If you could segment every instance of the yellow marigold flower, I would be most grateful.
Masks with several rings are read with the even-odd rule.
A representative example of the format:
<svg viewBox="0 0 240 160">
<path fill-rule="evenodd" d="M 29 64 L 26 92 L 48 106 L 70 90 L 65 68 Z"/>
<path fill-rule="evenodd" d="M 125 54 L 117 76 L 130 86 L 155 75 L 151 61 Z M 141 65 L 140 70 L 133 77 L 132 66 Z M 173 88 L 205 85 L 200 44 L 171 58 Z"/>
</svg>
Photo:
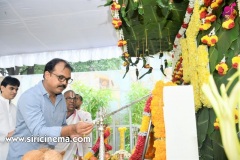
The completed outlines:
<svg viewBox="0 0 240 160">
<path fill-rule="evenodd" d="M 219 75 L 225 75 L 228 70 L 228 67 L 226 63 L 222 62 L 218 64 L 217 64 L 215 68 L 218 72 Z"/>
<path fill-rule="evenodd" d="M 127 66 L 129 63 L 128 62 L 124 62 L 123 65 L 123 66 Z"/>
<path fill-rule="evenodd" d="M 211 23 L 204 23 L 200 25 L 199 29 L 202 30 L 207 30 L 211 27 Z"/>
<path fill-rule="evenodd" d="M 238 64 L 240 63 L 240 56 L 239 55 L 232 58 L 232 67 L 236 69 L 238 68 Z"/>
</svg>

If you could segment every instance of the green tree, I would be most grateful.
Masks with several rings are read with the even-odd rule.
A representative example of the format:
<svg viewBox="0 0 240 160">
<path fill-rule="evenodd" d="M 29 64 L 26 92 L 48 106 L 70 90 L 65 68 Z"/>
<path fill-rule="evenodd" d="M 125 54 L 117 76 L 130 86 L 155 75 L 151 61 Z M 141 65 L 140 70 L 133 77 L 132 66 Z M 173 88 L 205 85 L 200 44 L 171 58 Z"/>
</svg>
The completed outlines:
<svg viewBox="0 0 240 160">
<path fill-rule="evenodd" d="M 72 87 L 75 92 L 75 93 L 80 94 L 83 98 L 83 104 L 82 108 L 87 111 L 91 113 L 93 121 L 96 117 L 97 112 L 101 106 L 107 109 L 109 106 L 109 102 L 111 101 L 112 97 L 112 93 L 110 89 L 96 89 L 90 86 L 88 86 L 84 84 L 80 81 L 77 81 L 72 84 Z M 97 140 L 96 136 L 97 134 L 96 129 L 98 128 L 94 128 L 93 132 L 93 139 L 92 141 L 94 146 L 94 142 Z M 105 122 L 103 123 L 110 124 L 111 122 L 111 117 L 109 117 L 103 121 Z"/>
<path fill-rule="evenodd" d="M 112 97 L 112 91 L 109 89 L 96 89 L 92 87 L 88 86 L 84 84 L 80 81 L 77 81 L 72 84 L 72 86 L 73 90 L 78 94 L 80 94 L 83 98 L 83 109 L 91 113 L 92 114 L 92 118 L 94 119 L 96 118 L 96 114 L 100 107 L 108 108 L 109 106 L 109 102 L 111 101 Z"/>
<path fill-rule="evenodd" d="M 136 82 L 131 84 L 131 87 L 128 93 L 127 94 L 127 98 L 129 102 L 132 102 L 140 98 L 145 96 L 150 93 L 150 89 L 149 89 L 144 86 L 139 82 Z M 140 125 L 142 120 L 142 116 L 144 107 L 145 107 L 146 99 L 143 100 L 138 102 L 131 106 L 132 118 L 132 124 L 135 124 Z M 125 123 L 129 123 L 129 118 L 128 113 L 125 117 Z"/>
</svg>

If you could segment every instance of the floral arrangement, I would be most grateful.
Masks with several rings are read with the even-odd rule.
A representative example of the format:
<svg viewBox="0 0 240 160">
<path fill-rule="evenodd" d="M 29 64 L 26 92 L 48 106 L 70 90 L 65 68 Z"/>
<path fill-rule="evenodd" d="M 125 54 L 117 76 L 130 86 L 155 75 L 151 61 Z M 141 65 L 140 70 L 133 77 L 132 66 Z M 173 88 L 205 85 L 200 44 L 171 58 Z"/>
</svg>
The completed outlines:
<svg viewBox="0 0 240 160">
<path fill-rule="evenodd" d="M 110 159 L 111 160 L 118 160 L 127 158 L 128 160 L 130 157 L 132 155 L 125 150 L 119 150 L 117 151 L 116 151 Z"/>
<path fill-rule="evenodd" d="M 181 38 L 180 43 L 182 51 L 182 62 L 183 78 L 184 84 L 189 84 L 193 85 L 194 91 L 194 96 L 195 108 L 196 112 L 200 107 L 201 109 L 202 105 L 210 108 L 211 104 L 203 93 L 200 89 L 203 83 L 208 82 L 208 77 L 210 74 L 208 66 L 209 61 L 208 56 L 208 50 L 207 45 L 201 45 L 197 46 L 196 38 L 199 32 L 199 28 L 197 27 L 201 25 L 201 23 L 200 18 L 203 13 L 203 11 L 199 10 L 199 5 L 198 1 L 195 1 L 193 13 L 187 30 L 186 31 L 186 38 Z M 209 39 L 209 44 L 214 44 L 218 41 L 217 40 L 213 41 L 213 39 Z M 210 33 L 212 35 L 215 33 L 214 28 Z M 206 14 L 208 14 L 207 11 Z"/>
<path fill-rule="evenodd" d="M 200 100 L 200 96 L 199 79 L 198 77 L 199 75 L 197 71 L 198 67 L 198 62 L 199 64 L 198 57 L 199 53 L 197 51 L 197 45 L 196 38 L 199 32 L 200 21 L 199 6 L 200 6 L 197 0 L 196 0 L 194 6 L 193 14 L 189 23 L 189 26 L 186 32 L 186 37 L 188 52 L 187 57 L 183 57 L 183 62 L 185 58 L 186 59 L 190 59 L 191 60 L 191 64 L 190 66 L 186 66 L 184 67 L 189 67 L 187 75 L 190 75 L 190 82 L 194 89 L 194 94 L 195 110 L 197 110 L 202 107 L 202 104 Z"/>
<path fill-rule="evenodd" d="M 236 2 L 233 3 L 228 6 L 226 6 L 225 5 L 224 10 L 222 14 L 225 20 L 224 21 L 222 24 L 222 27 L 229 30 L 230 29 L 231 29 L 235 26 L 235 22 L 234 21 L 237 15 L 237 11 L 233 8 L 236 6 Z"/>
<path fill-rule="evenodd" d="M 95 144 L 92 148 L 91 151 L 87 152 L 84 156 L 83 158 L 84 160 L 88 160 L 92 157 L 99 151 L 100 143 L 100 137 L 99 137 Z M 105 141 L 105 139 L 107 139 L 110 135 L 110 127 L 106 127 L 104 131 L 104 142 L 105 142 L 107 143 L 105 143 L 104 144 L 105 146 L 105 151 L 107 151 L 112 150 L 112 146 L 110 145 Z"/>
<path fill-rule="evenodd" d="M 213 28 L 211 32 L 209 34 L 202 37 L 201 40 L 202 43 L 208 45 L 209 46 L 213 46 L 218 42 L 218 38 L 215 34 L 215 28 Z"/>
<path fill-rule="evenodd" d="M 166 86 L 172 86 L 177 85 L 171 82 L 164 83 L 163 81 L 158 81 L 155 86 L 152 92 L 152 99 L 150 108 L 151 110 L 151 119 L 154 126 L 154 136 L 156 140 L 155 139 L 153 147 L 154 146 L 156 150 L 155 153 L 155 157 L 152 159 L 155 160 L 166 159 L 166 147 L 165 136 L 166 138 L 165 131 L 164 117 L 163 110 L 163 105 L 164 107 L 163 98 L 163 87 Z"/>
<path fill-rule="evenodd" d="M 129 159 L 130 160 L 140 160 L 142 157 L 143 152 L 144 148 L 144 146 L 146 139 L 147 132 L 150 121 L 150 105 L 152 100 L 152 96 L 151 98 L 150 96 L 146 102 L 143 114 L 142 122 L 141 123 L 140 132 L 138 133 L 138 137 L 134 152 Z"/>
<path fill-rule="evenodd" d="M 184 35 L 185 32 L 188 27 L 188 23 L 189 24 L 192 13 L 193 13 L 194 3 L 195 0 L 189 0 L 189 4 L 186 10 L 185 17 L 183 21 L 182 25 L 178 33 L 175 38 L 173 47 L 173 51 L 172 58 L 173 58 L 172 62 L 172 66 L 175 66 L 176 64 L 179 60 L 180 59 L 181 47 L 179 44 L 180 40 Z"/>
<path fill-rule="evenodd" d="M 184 60 L 182 60 L 182 66 L 183 76 L 182 78 L 185 84 L 191 83 L 190 82 L 190 76 L 189 67 L 187 67 L 191 65 L 190 60 L 188 54 L 187 40 L 186 39 L 182 39 L 181 38 L 180 43 L 182 50 L 182 55 L 181 60 L 183 56 L 184 58 Z"/>
</svg>

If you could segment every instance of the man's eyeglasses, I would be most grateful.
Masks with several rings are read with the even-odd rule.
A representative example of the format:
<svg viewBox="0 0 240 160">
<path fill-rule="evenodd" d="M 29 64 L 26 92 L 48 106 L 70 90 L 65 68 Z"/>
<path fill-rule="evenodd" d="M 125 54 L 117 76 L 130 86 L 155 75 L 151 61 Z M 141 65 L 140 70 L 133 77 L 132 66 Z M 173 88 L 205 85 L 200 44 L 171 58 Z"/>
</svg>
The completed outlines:
<svg viewBox="0 0 240 160">
<path fill-rule="evenodd" d="M 64 77 L 63 75 L 57 75 L 52 72 L 50 73 L 54 75 L 58 78 L 58 79 L 60 82 L 64 82 L 65 80 L 69 85 L 73 80 L 74 79 Z"/>
<path fill-rule="evenodd" d="M 76 101 L 76 97 L 70 98 L 72 97 L 66 97 L 68 98 L 64 98 L 68 101 L 73 101 L 71 100 Z"/>
</svg>

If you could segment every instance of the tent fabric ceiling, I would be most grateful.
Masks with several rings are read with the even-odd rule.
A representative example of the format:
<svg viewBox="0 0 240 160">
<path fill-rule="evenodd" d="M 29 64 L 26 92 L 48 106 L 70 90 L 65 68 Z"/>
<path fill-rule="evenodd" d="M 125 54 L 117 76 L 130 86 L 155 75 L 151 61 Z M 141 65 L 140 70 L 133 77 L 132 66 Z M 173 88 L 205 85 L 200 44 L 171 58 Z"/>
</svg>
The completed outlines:
<svg viewBox="0 0 240 160">
<path fill-rule="evenodd" d="M 43 60 L 46 55 L 54 53 L 55 55 L 48 57 L 55 57 L 57 52 L 66 54 L 68 50 L 71 56 L 74 52 L 86 54 L 89 54 L 88 58 L 96 57 L 100 58 L 108 58 L 119 57 L 121 53 L 117 46 L 118 39 L 116 33 L 116 32 L 111 23 L 112 20 L 109 7 L 97 7 L 107 2 L 104 0 L 42 0 L 0 0 L 0 67 L 6 68 L 7 67 L 12 67 L 18 65 L 25 65 L 34 63 L 39 64 L 43 63 Z M 15 63 L 18 59 L 20 54 L 22 59 L 26 59 L 19 63 Z M 80 57 L 79 61 L 86 61 L 87 59 L 80 55 Z M 107 54 L 105 56 L 96 56 L 97 51 L 101 55 Z M 70 61 L 76 61 L 76 59 L 69 58 Z M 32 55 L 37 55 L 35 59 L 29 58 L 30 57 L 35 57 Z M 27 63 L 28 59 L 32 61 L 32 62 Z M 105 51 L 101 53 L 100 48 Z M 27 53 L 30 56 L 27 58 Z M 38 62 L 39 59 L 42 62 Z M 8 62 L 9 60 L 9 64 L 5 64 Z"/>
</svg>

